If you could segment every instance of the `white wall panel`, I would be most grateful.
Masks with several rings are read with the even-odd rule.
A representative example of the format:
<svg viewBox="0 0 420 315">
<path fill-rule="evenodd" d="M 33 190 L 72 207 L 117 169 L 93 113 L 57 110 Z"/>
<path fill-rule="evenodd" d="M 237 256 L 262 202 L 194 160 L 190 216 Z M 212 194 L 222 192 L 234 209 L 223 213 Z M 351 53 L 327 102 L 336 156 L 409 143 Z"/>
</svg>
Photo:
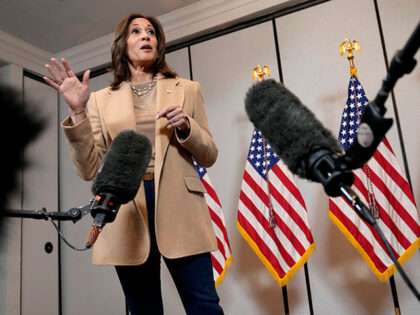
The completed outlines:
<svg viewBox="0 0 420 315">
<path fill-rule="evenodd" d="M 188 52 L 188 48 L 185 48 L 166 54 L 166 60 L 171 69 L 173 69 L 176 73 L 177 71 L 178 76 L 183 78 L 190 79 L 190 72 L 189 63 Z"/>
<path fill-rule="evenodd" d="M 81 252 L 75 251 L 62 242 L 61 259 L 62 267 L 62 303 L 63 315 L 82 314 L 99 314 L 106 315 L 125 314 L 125 304 L 123 294 L 114 267 L 110 266 L 96 266 L 91 263 L 92 250 Z M 93 196 L 91 192 L 91 182 L 86 182 L 78 177 L 75 173 L 63 132 L 59 129 L 60 143 L 60 211 L 66 211 L 71 208 L 88 204 Z M 79 248 L 83 248 L 88 234 L 92 226 L 93 218 L 89 214 L 76 224 L 69 222 L 62 223 L 62 230 L 68 241 L 73 245 Z M 108 73 L 94 78 L 90 80 L 90 87 L 93 92 L 109 85 L 112 79 L 112 75 Z M 60 97 L 60 123 L 68 114 L 68 107 L 64 100 Z"/>
<path fill-rule="evenodd" d="M 274 36 L 272 22 L 268 22 L 195 45 L 191 47 L 192 65 L 194 80 L 200 82 L 208 116 L 210 128 L 219 150 L 219 155 L 216 164 L 208 170 L 212 182 L 223 206 L 229 238 L 231 243 L 233 258 L 233 265 L 228 268 L 225 279 L 218 289 L 222 305 L 226 314 L 283 314 L 282 291 L 261 262 L 240 235 L 236 226 L 238 201 L 243 172 L 253 130 L 253 126 L 249 121 L 244 108 L 244 98 L 248 89 L 252 84 L 252 69 L 258 64 L 267 65 L 271 70 L 273 78 L 279 79 L 276 58 Z"/>
<path fill-rule="evenodd" d="M 46 85 L 24 76 L 24 97 L 26 105 L 31 109 L 36 111 L 47 120 L 47 125 L 37 140 L 31 143 L 25 152 L 25 158 L 29 163 L 23 174 L 23 210 L 35 210 L 44 207 L 49 211 L 57 211 L 58 201 L 58 168 L 57 147 L 58 143 L 56 122 L 58 117 L 57 102 L 57 92 Z M 53 314 L 57 313 L 59 308 L 58 275 L 58 237 L 56 231 L 50 222 L 42 220 L 24 219 L 22 223 L 22 262 L 21 269 L 22 275 L 21 298 L 21 315 L 32 315 Z M 49 254 L 43 249 L 47 242 L 53 243 L 53 251 Z"/>
</svg>

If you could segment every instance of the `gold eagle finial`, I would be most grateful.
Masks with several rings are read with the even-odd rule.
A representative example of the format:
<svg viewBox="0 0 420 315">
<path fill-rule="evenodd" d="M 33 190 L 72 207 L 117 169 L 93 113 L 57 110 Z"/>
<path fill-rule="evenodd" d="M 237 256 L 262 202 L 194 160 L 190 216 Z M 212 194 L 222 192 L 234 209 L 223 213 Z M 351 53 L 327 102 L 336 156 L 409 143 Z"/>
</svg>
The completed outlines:
<svg viewBox="0 0 420 315">
<path fill-rule="evenodd" d="M 269 68 L 266 66 L 262 67 L 260 64 L 256 64 L 258 65 L 253 69 L 252 74 L 253 81 L 255 81 L 257 78 L 258 76 L 259 80 L 260 81 L 262 81 L 263 80 L 265 75 L 271 76 Z"/>
<path fill-rule="evenodd" d="M 359 42 L 355 40 L 353 40 L 353 44 L 348 38 L 345 38 L 345 41 L 340 44 L 340 54 L 341 56 L 345 53 L 347 52 L 347 59 L 349 60 L 350 64 L 350 74 L 355 76 L 356 78 L 357 76 L 357 69 L 354 65 L 354 57 L 353 50 L 360 51 L 361 48 Z"/>
</svg>

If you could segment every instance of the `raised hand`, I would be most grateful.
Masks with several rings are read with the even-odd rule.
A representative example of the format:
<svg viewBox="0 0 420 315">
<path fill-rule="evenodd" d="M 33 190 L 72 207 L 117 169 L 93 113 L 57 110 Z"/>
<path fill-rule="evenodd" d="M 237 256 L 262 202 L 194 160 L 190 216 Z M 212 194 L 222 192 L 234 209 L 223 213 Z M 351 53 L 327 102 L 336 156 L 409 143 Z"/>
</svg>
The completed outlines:
<svg viewBox="0 0 420 315">
<path fill-rule="evenodd" d="M 89 81 L 90 70 L 85 71 L 81 83 L 71 68 L 67 60 L 63 58 L 61 60 L 62 66 L 57 59 L 53 58 L 51 60 L 57 70 L 55 70 L 47 63 L 46 68 L 51 75 L 53 79 L 47 77 L 43 77 L 46 82 L 60 93 L 69 106 L 70 113 L 77 114 L 85 111 L 90 92 Z"/>
</svg>

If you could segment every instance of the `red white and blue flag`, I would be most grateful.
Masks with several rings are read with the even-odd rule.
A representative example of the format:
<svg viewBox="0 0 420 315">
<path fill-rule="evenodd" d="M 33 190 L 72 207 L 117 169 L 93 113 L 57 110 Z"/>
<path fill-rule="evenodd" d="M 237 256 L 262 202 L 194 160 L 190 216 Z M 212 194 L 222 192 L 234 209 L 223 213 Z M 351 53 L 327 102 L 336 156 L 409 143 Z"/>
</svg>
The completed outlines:
<svg viewBox="0 0 420 315">
<path fill-rule="evenodd" d="M 254 129 L 245 168 L 239 200 L 237 225 L 241 234 L 251 247 L 280 286 L 286 285 L 300 267 L 304 265 L 315 248 L 309 224 L 305 203 L 295 183 L 294 176 L 282 162 L 262 136 L 260 131 Z"/>
<path fill-rule="evenodd" d="M 222 206 L 212 185 L 206 169 L 199 165 L 194 159 L 194 163 L 202 183 L 206 189 L 205 198 L 209 209 L 213 227 L 217 239 L 218 249 L 217 251 L 211 252 L 214 279 L 216 287 L 222 282 L 227 269 L 232 264 L 232 256 L 225 223 Z"/>
<path fill-rule="evenodd" d="M 386 137 L 379 146 L 371 159 L 360 169 L 354 171 L 355 181 L 352 188 L 369 208 L 371 212 L 377 219 L 379 225 L 391 246 L 398 260 L 402 265 L 419 248 L 420 240 L 420 230 L 417 210 L 412 192 Z M 343 197 L 330 198 L 330 217 L 358 251 L 378 278 L 383 281 L 391 277 L 396 268 L 388 254 L 375 229 L 363 221 Z M 348 98 L 343 113 L 340 129 L 339 140 L 346 151 L 351 145 L 356 137 L 361 116 L 368 103 L 364 90 L 357 77 L 351 76 L 348 91 Z"/>
</svg>

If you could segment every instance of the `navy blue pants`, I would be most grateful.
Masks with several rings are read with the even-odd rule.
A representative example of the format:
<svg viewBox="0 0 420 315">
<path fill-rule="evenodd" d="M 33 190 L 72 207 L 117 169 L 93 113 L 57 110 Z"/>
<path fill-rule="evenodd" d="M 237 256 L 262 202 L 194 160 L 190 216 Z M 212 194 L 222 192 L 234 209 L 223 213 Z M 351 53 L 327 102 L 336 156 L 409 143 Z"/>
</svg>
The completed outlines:
<svg viewBox="0 0 420 315">
<path fill-rule="evenodd" d="M 161 255 L 158 249 L 155 235 L 154 218 L 155 209 L 154 200 L 154 181 L 144 182 L 148 214 L 149 226 L 151 241 L 151 247 L 148 259 L 144 264 L 137 266 L 116 266 L 116 270 L 123 289 L 128 307 L 130 311 L 131 315 L 146 314 L 163 314 L 163 307 L 161 291 L 160 266 L 161 262 Z M 163 258 L 173 279 L 187 314 L 198 314 L 202 315 L 211 314 L 223 314 L 223 311 L 219 304 L 219 298 L 216 291 L 213 277 L 210 253 L 205 253 L 176 259 Z"/>
</svg>

